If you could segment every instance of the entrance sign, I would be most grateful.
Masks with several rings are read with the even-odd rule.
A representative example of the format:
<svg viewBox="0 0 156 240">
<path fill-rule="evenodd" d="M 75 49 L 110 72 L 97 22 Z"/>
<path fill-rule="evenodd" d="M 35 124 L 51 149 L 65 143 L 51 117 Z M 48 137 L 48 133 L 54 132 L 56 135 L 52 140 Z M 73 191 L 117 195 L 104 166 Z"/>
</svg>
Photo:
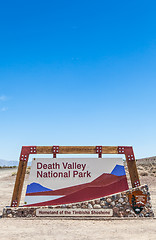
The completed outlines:
<svg viewBox="0 0 156 240">
<path fill-rule="evenodd" d="M 90 219 L 104 217 L 108 217 L 112 219 L 118 217 L 138 218 L 143 217 L 154 217 L 154 215 L 150 201 L 150 195 L 147 184 L 140 186 L 140 182 L 136 166 L 135 158 L 132 147 L 126 146 L 118 146 L 114 147 L 110 146 L 26 146 L 22 148 L 11 204 L 11 206 L 3 209 L 3 217 L 49 217 L 85 218 Z M 29 177 L 23 206 L 19 206 L 27 165 L 30 154 L 52 154 L 54 158 L 41 158 L 33 156 L 31 169 Z M 60 158 L 61 154 L 97 154 L 99 158 Z M 124 154 L 126 159 L 123 165 L 123 158 L 103 158 L 103 154 Z M 132 186 L 129 189 L 126 176 L 128 172 Z M 126 162 L 128 171 L 126 174 L 124 168 Z"/>
<path fill-rule="evenodd" d="M 128 190 L 128 185 L 125 171 L 122 158 L 56 158 L 33 158 L 32 163 L 31 170 L 28 182 L 26 194 L 25 199 L 25 206 L 41 206 L 56 205 L 73 203 L 91 200 L 110 195 L 119 192 L 123 191 Z"/>
<path fill-rule="evenodd" d="M 118 176 L 115 168 L 111 169 L 112 165 L 108 163 L 108 158 L 104 164 L 105 159 L 101 159 L 103 154 L 125 154 L 127 165 L 131 181 L 132 187 L 140 187 L 140 182 L 136 166 L 135 158 L 132 147 L 126 146 L 55 146 L 24 146 L 21 151 L 20 160 L 13 193 L 11 204 L 12 207 L 19 207 L 21 196 L 28 160 L 30 154 L 53 154 L 53 160 L 38 160 L 40 159 L 33 160 L 32 168 L 34 169 L 31 174 L 30 181 L 27 190 L 25 201 L 26 205 L 47 203 L 52 200 L 54 205 L 58 204 L 58 201 L 66 202 L 82 200 L 75 196 L 76 191 L 84 191 L 84 193 L 79 195 L 87 199 L 91 199 L 96 196 L 99 197 L 100 191 L 102 188 L 102 192 L 107 195 L 111 194 L 111 185 L 116 183 L 117 187 L 122 187 L 124 189 L 112 190 L 117 192 L 127 188 L 127 183 L 125 175 Z M 98 159 L 78 159 L 62 160 L 56 159 L 56 154 L 98 154 Z M 42 185 L 43 186 L 36 185 L 33 193 L 32 191 L 33 187 L 33 183 Z M 121 165 L 119 160 L 114 160 L 116 165 Z M 105 174 L 109 175 L 107 179 L 109 179 L 108 186 L 107 183 Z M 121 178 L 123 182 L 120 186 L 119 182 L 119 178 Z M 104 173 L 105 179 L 101 181 L 102 174 Z M 39 194 L 34 198 L 38 199 L 34 201 L 33 194 Z M 60 182 L 65 179 L 66 184 Z M 95 172 L 93 170 L 93 160 L 94 164 Z M 49 192 L 48 197 L 44 194 Z M 48 184 L 51 180 L 52 185 Z M 63 169 L 63 160 L 65 169 Z M 40 182 L 41 178 L 44 183 Z M 38 165 L 34 163 L 38 161 Z M 41 192 L 45 193 L 41 196 Z"/>
</svg>

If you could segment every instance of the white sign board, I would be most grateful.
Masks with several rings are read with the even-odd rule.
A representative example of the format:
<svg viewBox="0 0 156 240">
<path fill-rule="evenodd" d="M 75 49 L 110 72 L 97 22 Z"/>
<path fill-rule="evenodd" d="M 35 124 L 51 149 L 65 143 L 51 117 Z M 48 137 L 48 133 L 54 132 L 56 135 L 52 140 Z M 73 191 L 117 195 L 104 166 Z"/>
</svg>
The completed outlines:
<svg viewBox="0 0 156 240">
<path fill-rule="evenodd" d="M 123 191 L 128 189 L 128 186 L 122 159 L 120 158 L 63 158 L 35 158 L 32 162 L 31 170 L 28 183 L 25 200 L 25 205 L 30 206 L 58 205 L 85 201 L 102 197 L 118 192 Z"/>
</svg>

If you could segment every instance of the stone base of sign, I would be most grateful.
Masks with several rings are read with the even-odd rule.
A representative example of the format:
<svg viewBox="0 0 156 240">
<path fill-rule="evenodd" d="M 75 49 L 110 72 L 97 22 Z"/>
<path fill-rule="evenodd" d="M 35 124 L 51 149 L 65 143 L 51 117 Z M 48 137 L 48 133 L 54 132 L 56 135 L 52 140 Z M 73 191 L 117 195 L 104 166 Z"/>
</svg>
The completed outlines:
<svg viewBox="0 0 156 240">
<path fill-rule="evenodd" d="M 130 189 L 126 191 L 115 194 L 105 197 L 93 200 L 76 203 L 69 204 L 56 206 L 32 207 L 6 207 L 3 209 L 3 213 L 2 217 L 12 218 L 21 217 L 29 218 L 34 217 L 42 217 L 65 218 L 75 218 L 73 219 L 80 218 L 90 219 L 103 218 L 113 219 L 126 218 L 124 219 L 131 218 L 154 217 L 154 214 L 152 208 L 149 190 L 147 184 L 139 187 Z M 147 195 L 147 201 L 145 205 L 139 214 L 136 214 L 129 202 L 129 195 L 134 192 L 140 190 L 143 194 Z"/>
</svg>

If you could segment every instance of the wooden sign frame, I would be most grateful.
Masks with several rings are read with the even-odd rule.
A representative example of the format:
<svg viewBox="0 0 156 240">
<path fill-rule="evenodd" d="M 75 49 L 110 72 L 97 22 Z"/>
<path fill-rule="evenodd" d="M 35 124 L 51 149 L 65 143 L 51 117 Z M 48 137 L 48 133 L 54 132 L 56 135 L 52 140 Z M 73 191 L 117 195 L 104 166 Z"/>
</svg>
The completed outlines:
<svg viewBox="0 0 156 240">
<path fill-rule="evenodd" d="M 11 206 L 12 207 L 18 207 L 20 203 L 21 195 L 23 187 L 24 180 L 26 172 L 27 165 L 28 159 L 30 154 L 53 154 L 53 158 L 56 158 L 56 154 L 98 154 L 98 157 L 101 158 L 103 153 L 104 154 L 125 154 L 127 164 L 130 177 L 131 181 L 132 187 L 135 187 L 140 186 L 140 182 L 137 169 L 136 164 L 135 158 L 132 146 L 23 146 L 21 152 L 19 164 L 13 193 L 12 197 Z"/>
</svg>

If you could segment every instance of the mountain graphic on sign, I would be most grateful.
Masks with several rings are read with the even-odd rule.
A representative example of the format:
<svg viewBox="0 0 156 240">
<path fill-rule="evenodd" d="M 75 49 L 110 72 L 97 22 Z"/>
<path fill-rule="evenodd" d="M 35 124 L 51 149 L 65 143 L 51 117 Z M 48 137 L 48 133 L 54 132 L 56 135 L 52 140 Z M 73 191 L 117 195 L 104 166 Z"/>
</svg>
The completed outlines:
<svg viewBox="0 0 156 240">
<path fill-rule="evenodd" d="M 111 174 L 118 176 L 122 176 L 126 175 L 124 166 L 120 165 L 116 165 L 112 171 Z"/>
<path fill-rule="evenodd" d="M 26 194 L 29 193 L 44 192 L 48 191 L 52 191 L 52 190 L 41 185 L 37 183 L 34 182 L 32 183 L 31 184 L 27 186 Z"/>
</svg>

